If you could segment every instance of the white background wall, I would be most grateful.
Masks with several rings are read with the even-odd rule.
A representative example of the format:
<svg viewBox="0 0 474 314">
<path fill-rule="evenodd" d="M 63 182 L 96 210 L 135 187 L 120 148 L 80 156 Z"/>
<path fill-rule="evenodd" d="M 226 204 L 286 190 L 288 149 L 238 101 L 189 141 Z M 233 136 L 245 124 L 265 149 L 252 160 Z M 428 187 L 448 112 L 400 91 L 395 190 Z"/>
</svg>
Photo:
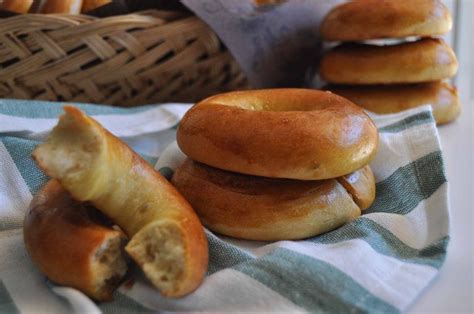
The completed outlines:
<svg viewBox="0 0 474 314">
<path fill-rule="evenodd" d="M 467 103 L 474 98 L 473 86 L 474 84 L 473 78 L 474 74 L 474 48 L 474 30 L 472 20 L 474 17 L 474 0 L 446 0 L 444 1 L 450 10 L 453 16 L 453 30 L 443 37 L 454 48 L 460 64 L 458 74 L 454 79 L 454 83 L 459 89 L 462 103 Z"/>
<path fill-rule="evenodd" d="M 454 40 L 453 45 L 457 53 L 460 65 L 458 74 L 455 79 L 455 83 L 458 87 L 460 92 L 462 102 L 465 104 L 474 99 L 474 24 L 472 21 L 474 18 L 474 0 L 450 0 L 450 2 L 454 2 L 455 10 L 453 13 L 455 16 Z"/>
</svg>

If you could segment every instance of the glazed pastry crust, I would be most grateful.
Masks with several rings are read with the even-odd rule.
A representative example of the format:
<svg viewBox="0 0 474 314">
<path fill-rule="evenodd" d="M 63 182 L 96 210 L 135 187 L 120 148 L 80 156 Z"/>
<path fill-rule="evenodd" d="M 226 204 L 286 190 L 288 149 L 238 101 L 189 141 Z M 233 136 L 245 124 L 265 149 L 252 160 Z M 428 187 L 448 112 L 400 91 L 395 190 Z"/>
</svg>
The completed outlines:
<svg viewBox="0 0 474 314">
<path fill-rule="evenodd" d="M 302 180 L 318 180 L 338 177 L 352 172 L 368 164 L 375 154 L 378 144 L 378 132 L 372 121 L 361 108 L 346 99 L 329 92 L 305 89 L 266 89 L 226 93 L 210 97 L 198 103 L 186 113 L 180 123 L 177 133 L 177 141 L 180 148 L 187 156 L 194 160 L 216 168 L 251 175 L 276 178 L 286 178 Z"/>
<path fill-rule="evenodd" d="M 325 81 L 336 84 L 360 85 L 371 84 L 393 84 L 418 83 L 436 81 L 452 77 L 456 74 L 458 67 L 457 59 L 452 49 L 441 39 L 426 38 L 415 42 L 410 42 L 389 46 L 381 46 L 351 43 L 343 44 L 332 49 L 323 56 L 320 66 L 320 75 Z"/>
<path fill-rule="evenodd" d="M 83 0 L 82 12 L 85 13 L 86 13 L 104 5 L 108 4 L 109 3 L 113 1 L 111 0 Z"/>
<path fill-rule="evenodd" d="M 378 85 L 356 86 L 330 85 L 325 88 L 337 94 L 350 100 L 356 104 L 374 113 L 383 114 L 395 113 L 420 106 L 430 104 L 432 107 L 434 117 L 438 125 L 446 124 L 456 119 L 459 115 L 461 111 L 461 106 L 456 88 L 447 83 L 438 81 L 429 83 L 394 85 Z"/>
<path fill-rule="evenodd" d="M 171 181 L 193 206 L 205 225 L 210 229 L 221 234 L 244 239 L 269 241 L 299 239 L 310 237 L 332 230 L 360 216 L 362 207 L 364 209 L 371 205 L 375 197 L 375 185 L 371 169 L 367 166 L 348 177 L 341 182 L 335 179 L 312 181 L 304 181 L 284 179 L 275 179 L 244 175 L 221 170 L 187 159 L 176 171 Z"/>
<path fill-rule="evenodd" d="M 54 13 L 57 14 L 80 14 L 82 9 L 83 0 L 46 0 L 46 2 L 42 5 L 41 10 L 40 8 L 41 13 L 50 14 Z"/>
<path fill-rule="evenodd" d="M 118 286 L 127 271 L 127 264 L 124 249 L 126 238 L 122 232 L 115 230 L 110 226 L 105 225 L 98 215 L 97 210 L 73 199 L 69 193 L 55 180 L 50 180 L 34 197 L 26 214 L 24 225 L 24 239 L 27 250 L 33 261 L 46 276 L 55 283 L 75 288 L 95 299 L 101 301 L 111 300 L 113 292 Z"/>
<path fill-rule="evenodd" d="M 328 13 L 321 25 L 321 34 L 324 40 L 331 41 L 358 41 L 371 39 L 390 38 L 400 38 L 412 36 L 426 37 L 429 36 L 440 35 L 449 32 L 452 26 L 452 19 L 449 11 L 442 1 L 438 0 L 412 0 L 408 1 L 390 0 L 359 0 L 357 1 L 350 1 L 336 7 Z"/>
<path fill-rule="evenodd" d="M 4 10 L 21 14 L 24 13 L 28 13 L 33 3 L 33 0 L 3 0 L 3 1 L 0 5 L 0 10 Z"/>
</svg>

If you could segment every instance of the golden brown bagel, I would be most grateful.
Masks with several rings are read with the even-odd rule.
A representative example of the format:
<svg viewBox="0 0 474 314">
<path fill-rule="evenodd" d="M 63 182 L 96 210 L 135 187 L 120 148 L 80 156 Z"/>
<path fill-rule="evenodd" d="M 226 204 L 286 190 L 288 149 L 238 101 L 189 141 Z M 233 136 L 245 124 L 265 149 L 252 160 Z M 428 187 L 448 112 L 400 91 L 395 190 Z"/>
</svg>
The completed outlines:
<svg viewBox="0 0 474 314">
<path fill-rule="evenodd" d="M 323 56 L 320 66 L 320 76 L 328 82 L 338 84 L 379 84 L 412 83 L 435 81 L 451 77 L 457 72 L 458 64 L 454 51 L 442 40 L 432 38 L 390 46 L 380 46 L 350 43 L 341 45 L 329 51 Z"/>
<path fill-rule="evenodd" d="M 352 196 L 355 203 L 359 206 L 361 210 L 365 210 L 371 206 L 374 200 L 376 195 L 375 184 L 375 179 L 371 169 L 368 165 L 350 174 L 337 178 L 337 179 Z"/>
<path fill-rule="evenodd" d="M 24 239 L 27 250 L 33 261 L 46 276 L 55 283 L 76 288 L 94 299 L 102 301 L 111 299 L 114 291 L 127 271 L 127 263 L 123 249 L 126 239 L 123 233 L 106 226 L 98 219 L 97 210 L 74 200 L 61 186 L 56 180 L 51 180 L 35 195 L 25 216 L 24 229 Z"/>
<path fill-rule="evenodd" d="M 187 159 L 176 171 L 171 181 L 192 205 L 206 226 L 213 231 L 226 235 L 238 238 L 254 240 L 286 240 L 307 238 L 336 228 L 360 216 L 361 210 L 343 186 L 335 179 L 312 181 L 304 181 L 284 179 L 274 179 L 244 175 L 216 169 Z M 365 204 L 369 203 L 367 190 L 374 190 L 374 180 L 370 183 L 367 181 L 360 185 L 354 179 L 350 185 L 360 192 Z M 365 179 L 364 175 L 357 177 Z"/>
<path fill-rule="evenodd" d="M 443 34 L 449 32 L 452 26 L 452 21 L 450 13 L 446 6 L 439 0 L 412 0 L 408 1 L 392 0 L 360 0 L 356 1 L 351 1 L 338 6 L 328 13 L 321 25 L 321 34 L 324 40 L 333 41 L 355 41 L 384 38 L 399 38 L 413 36 L 418 36 L 423 37 Z"/>
<path fill-rule="evenodd" d="M 86 13 L 100 7 L 112 2 L 112 0 L 83 0 L 82 12 L 85 13 Z"/>
<path fill-rule="evenodd" d="M 41 9 L 41 13 L 50 14 L 55 13 L 60 14 L 58 13 L 67 14 L 80 14 L 82 8 L 83 0 L 46 0 Z"/>
<path fill-rule="evenodd" d="M 22 14 L 23 13 L 28 13 L 33 3 L 33 0 L 3 0 L 3 1 L 0 5 L 0 10 L 4 10 L 8 11 Z"/>
<path fill-rule="evenodd" d="M 177 133 L 177 142 L 182 151 L 192 159 L 220 169 L 258 176 L 307 180 L 315 180 L 338 177 L 354 171 L 366 165 L 375 154 L 378 143 L 377 129 L 369 117 L 361 109 L 345 99 L 328 92 L 303 89 L 269 89 L 226 93 L 208 98 L 198 103 L 187 112 L 180 123 Z"/>
<path fill-rule="evenodd" d="M 90 202 L 124 230 L 130 239 L 125 250 L 141 267 L 145 274 L 158 289 L 166 296 L 182 296 L 196 289 L 202 281 L 208 266 L 208 251 L 207 242 L 202 225 L 191 207 L 172 185 L 124 143 L 106 130 L 94 120 L 75 107 L 66 106 L 57 126 L 53 129 L 46 142 L 37 146 L 33 153 L 33 157 L 41 168 L 50 176 L 59 180 L 62 186 L 70 192 L 75 199 Z"/>
<path fill-rule="evenodd" d="M 325 88 L 352 101 L 356 104 L 370 111 L 380 114 L 395 113 L 422 105 L 432 104 L 433 114 L 437 124 L 444 124 L 452 121 L 456 119 L 460 112 L 460 106 L 456 88 L 446 82 L 437 82 L 416 84 L 396 85 L 381 85 L 354 86 L 332 85 Z"/>
</svg>

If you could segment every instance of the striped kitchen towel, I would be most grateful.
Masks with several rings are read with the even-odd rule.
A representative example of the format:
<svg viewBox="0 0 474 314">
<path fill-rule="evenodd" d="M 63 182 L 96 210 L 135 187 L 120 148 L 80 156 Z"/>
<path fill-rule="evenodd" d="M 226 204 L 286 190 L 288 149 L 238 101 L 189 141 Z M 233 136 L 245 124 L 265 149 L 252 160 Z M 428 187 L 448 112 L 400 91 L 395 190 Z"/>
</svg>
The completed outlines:
<svg viewBox="0 0 474 314">
<path fill-rule="evenodd" d="M 391 115 L 372 116 L 380 131 L 380 146 L 376 157 L 371 164 L 377 183 L 377 197 L 375 203 L 360 218 L 334 231 L 301 241 L 281 241 L 272 243 L 237 240 L 207 232 L 210 248 L 210 264 L 208 274 L 202 286 L 192 294 L 180 299 L 162 298 L 137 269 L 133 269 L 134 283 L 123 284 L 115 295 L 115 301 L 108 303 L 96 304 L 74 289 L 56 286 L 47 280 L 31 262 L 25 250 L 22 237 L 22 222 L 25 211 L 34 194 L 47 178 L 38 170 L 30 156 L 36 144 L 43 140 L 54 125 L 62 111 L 62 104 L 34 101 L 0 100 L 0 313 L 37 312 L 119 313 L 169 311 L 207 311 L 364 312 L 397 312 L 405 310 L 429 284 L 443 264 L 449 239 L 449 224 L 447 184 L 437 130 L 429 106 Z M 81 104 L 77 106 L 94 117 L 113 133 L 124 140 L 166 176 L 170 176 L 182 157 L 174 141 L 176 126 L 189 105 L 173 104 L 126 109 Z"/>
</svg>

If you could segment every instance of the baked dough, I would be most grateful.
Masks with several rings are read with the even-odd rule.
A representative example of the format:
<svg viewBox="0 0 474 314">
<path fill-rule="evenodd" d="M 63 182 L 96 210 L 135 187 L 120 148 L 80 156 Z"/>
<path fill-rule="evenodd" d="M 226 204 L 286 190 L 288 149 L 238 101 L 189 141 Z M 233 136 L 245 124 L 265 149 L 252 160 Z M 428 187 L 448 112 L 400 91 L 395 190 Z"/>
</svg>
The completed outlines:
<svg viewBox="0 0 474 314">
<path fill-rule="evenodd" d="M 24 13 L 28 13 L 33 3 L 33 0 L 3 0 L 3 2 L 0 2 L 0 10 L 4 10 L 12 12 L 21 14 Z"/>
<path fill-rule="evenodd" d="M 113 229 L 102 222 L 96 209 L 74 200 L 67 191 L 62 188 L 58 181 L 50 180 L 34 197 L 26 214 L 24 225 L 24 239 L 27 250 L 33 261 L 48 278 L 58 284 L 75 288 L 83 292 L 96 300 L 102 301 L 111 300 L 113 292 L 118 286 L 127 271 L 126 257 L 123 248 L 126 242 L 126 236 L 121 232 Z"/>
<path fill-rule="evenodd" d="M 372 112 L 382 114 L 395 113 L 422 105 L 431 104 L 432 106 L 434 118 L 439 125 L 451 122 L 459 116 L 461 109 L 456 88 L 447 83 L 438 81 L 438 82 L 416 84 L 396 85 L 378 85 L 356 86 L 330 85 L 325 88 L 352 101 L 356 104 Z"/>
<path fill-rule="evenodd" d="M 80 14 L 82 8 L 83 0 L 46 0 L 46 2 L 42 5 L 41 9 L 41 13 L 50 14 L 55 13 L 60 14 L 58 13 L 67 14 Z"/>
<path fill-rule="evenodd" d="M 141 267 L 145 274 L 163 295 L 176 297 L 184 295 L 196 289 L 203 279 L 208 266 L 208 251 L 207 242 L 202 225 L 191 207 L 172 185 L 124 143 L 106 130 L 94 120 L 75 107 L 66 106 L 57 126 L 53 130 L 45 143 L 39 145 L 33 152 L 33 157 L 41 168 L 50 176 L 59 180 L 62 186 L 70 192 L 76 200 L 90 202 L 124 230 L 130 239 L 125 250 Z"/>
<path fill-rule="evenodd" d="M 330 11 L 323 21 L 321 27 L 321 34 L 324 40 L 331 41 L 358 41 L 371 39 L 390 38 L 400 38 L 412 36 L 424 37 L 443 34 L 449 32 L 452 26 L 452 19 L 449 11 L 442 1 L 438 0 L 360 0 L 356 1 L 350 1 L 336 7 Z"/>
<path fill-rule="evenodd" d="M 455 54 L 449 46 L 441 39 L 428 38 L 417 41 L 388 46 L 380 46 L 350 43 L 340 45 L 326 53 L 321 60 L 320 69 L 320 75 L 325 81 L 336 84 L 379 84 L 412 83 L 435 81 L 452 77 L 457 72 L 458 64 Z"/>
<path fill-rule="evenodd" d="M 368 165 L 354 172 L 336 179 L 342 184 L 346 190 L 350 193 L 355 203 L 363 210 L 364 210 L 370 207 L 374 201 L 376 196 L 375 179 L 371 169 Z"/>
<path fill-rule="evenodd" d="M 182 151 L 192 159 L 220 169 L 258 176 L 307 180 L 317 180 L 338 177 L 352 172 L 366 165 L 375 155 L 378 143 L 378 135 L 377 130 L 371 119 L 357 106 L 345 99 L 329 92 L 305 89 L 268 89 L 225 93 L 208 98 L 197 104 L 187 112 L 181 121 L 177 133 L 177 142 Z"/>
<path fill-rule="evenodd" d="M 86 13 L 100 7 L 112 2 L 112 0 L 83 0 L 82 12 L 85 13 Z"/>
<path fill-rule="evenodd" d="M 204 224 L 210 229 L 221 234 L 243 239 L 276 241 L 280 240 L 301 239 L 317 235 L 334 229 L 360 216 L 361 212 L 360 203 L 365 210 L 372 203 L 375 197 L 375 185 L 372 173 L 368 166 L 347 177 L 343 183 L 336 179 L 312 181 L 304 181 L 284 179 L 274 179 L 244 175 L 221 170 L 187 159 L 181 166 L 177 168 L 172 178 L 172 182 L 177 188 L 194 207 Z M 344 186 L 350 187 L 350 194 Z M 356 196 L 354 201 L 351 193 Z"/>
</svg>

